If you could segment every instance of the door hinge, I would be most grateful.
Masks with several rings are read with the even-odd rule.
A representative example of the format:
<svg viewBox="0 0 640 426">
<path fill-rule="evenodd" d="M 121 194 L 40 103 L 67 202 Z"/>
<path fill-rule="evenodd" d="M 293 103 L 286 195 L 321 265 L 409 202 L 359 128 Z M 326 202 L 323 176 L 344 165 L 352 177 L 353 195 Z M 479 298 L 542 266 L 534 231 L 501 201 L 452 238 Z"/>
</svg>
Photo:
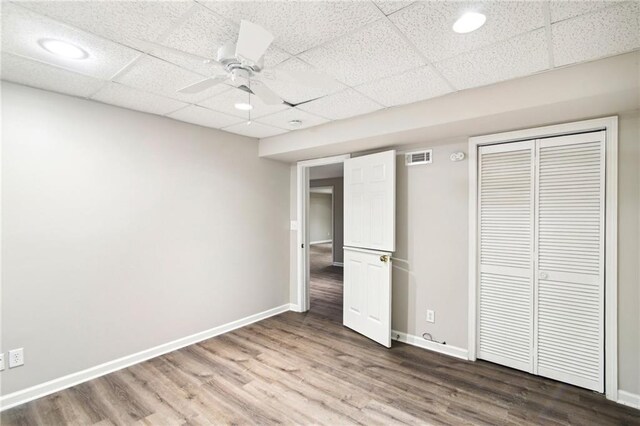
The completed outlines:
<svg viewBox="0 0 640 426">
<path fill-rule="evenodd" d="M 301 244 L 301 248 L 305 249 L 304 248 L 304 244 L 305 243 Z"/>
</svg>

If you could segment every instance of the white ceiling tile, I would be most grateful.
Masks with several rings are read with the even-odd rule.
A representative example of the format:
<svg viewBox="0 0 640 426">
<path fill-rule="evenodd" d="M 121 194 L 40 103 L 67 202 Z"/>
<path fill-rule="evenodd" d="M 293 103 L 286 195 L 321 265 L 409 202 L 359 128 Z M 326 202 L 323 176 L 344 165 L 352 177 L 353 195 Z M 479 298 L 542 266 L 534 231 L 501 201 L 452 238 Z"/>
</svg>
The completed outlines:
<svg viewBox="0 0 640 426">
<path fill-rule="evenodd" d="M 51 19 L 10 3 L 4 3 L 2 7 L 2 50 L 48 63 L 97 78 L 108 79 L 141 54 L 137 51 L 82 31 L 74 29 Z M 68 59 L 52 54 L 41 47 L 39 42 L 44 39 L 52 39 L 65 41 L 75 45 L 85 50 L 89 56 L 84 59 Z"/>
<path fill-rule="evenodd" d="M 257 118 L 277 112 L 288 108 L 286 104 L 274 105 L 269 105 L 265 104 L 257 97 L 239 89 L 234 88 L 210 98 L 199 102 L 199 104 L 213 110 L 223 112 L 227 114 L 237 116 L 246 119 L 248 118 L 248 112 L 236 109 L 234 105 L 238 102 L 250 102 L 254 109 L 250 110 L 252 119 Z"/>
<path fill-rule="evenodd" d="M 213 128 L 221 128 L 242 122 L 244 121 L 237 117 L 231 116 L 196 105 L 191 105 L 187 107 L 169 114 L 167 116 L 178 120 Z"/>
<path fill-rule="evenodd" d="M 175 111 L 188 105 L 186 103 L 128 87 L 118 83 L 110 83 L 94 95 L 93 94 L 92 99 L 105 103 L 145 112 L 162 115 Z"/>
<path fill-rule="evenodd" d="M 294 73 L 298 71 L 318 71 L 309 65 L 297 58 L 293 57 L 278 65 L 275 69 L 276 80 L 266 77 L 262 81 L 286 101 L 292 104 L 296 104 L 321 97 L 343 90 L 346 86 L 336 81 L 332 87 L 324 88 L 317 88 L 306 86 L 293 82 L 287 77 L 287 73 Z"/>
<path fill-rule="evenodd" d="M 439 62 L 435 65 L 450 82 L 458 89 L 464 89 L 481 86 L 530 74 L 547 69 L 549 64 L 546 34 L 543 28 L 508 40 L 503 42 Z"/>
<path fill-rule="evenodd" d="M 283 129 L 292 130 L 301 129 L 325 123 L 329 121 L 321 117 L 302 111 L 297 108 L 289 108 L 289 109 L 257 119 L 256 121 Z M 288 123 L 293 120 L 300 120 L 303 124 L 299 127 L 293 127 Z"/>
<path fill-rule="evenodd" d="M 386 78 L 355 87 L 358 91 L 363 93 L 380 104 L 387 106 L 393 106 L 411 103 L 439 96 L 453 91 L 446 82 L 435 72 L 431 66 L 424 66 L 409 71 L 399 75 Z"/>
<path fill-rule="evenodd" d="M 255 122 L 248 124 L 245 122 L 221 129 L 228 132 L 229 132 L 251 137 L 256 138 L 263 138 L 273 136 L 287 132 L 286 130 Z"/>
<path fill-rule="evenodd" d="M 300 105 L 299 109 L 333 120 L 343 119 L 354 116 L 369 113 L 383 108 L 383 107 L 365 96 L 350 88 L 343 91 L 320 99 Z"/>
<path fill-rule="evenodd" d="M 311 64 L 319 70 L 351 86 L 400 73 L 423 64 L 423 60 L 405 41 L 387 19 L 380 20 L 336 41 L 324 45 L 302 54 L 300 58 Z"/>
<path fill-rule="evenodd" d="M 550 2 L 550 7 L 551 21 L 555 22 L 571 18 L 602 9 L 606 7 L 613 6 L 621 2 L 617 0 L 613 0 L 595 1 L 594 0 L 584 1 L 554 0 Z"/>
<path fill-rule="evenodd" d="M 128 45 L 136 45 L 136 39 L 149 40 L 155 40 L 164 32 L 177 22 L 182 15 L 187 12 L 194 3 L 188 0 L 176 1 L 34 1 L 21 1 L 20 4 L 33 10 L 79 28 Z"/>
<path fill-rule="evenodd" d="M 159 43 L 173 48 L 205 57 L 215 59 L 219 48 L 227 43 L 234 43 L 237 39 L 239 26 L 202 6 L 196 5 L 184 20 Z M 197 60 L 193 60 L 154 48 L 150 48 L 145 46 L 143 50 L 171 62 L 204 75 L 210 75 L 222 72 L 222 68 L 211 64 L 204 64 Z M 278 48 L 272 46 L 267 51 L 264 57 L 265 67 L 272 67 L 286 59 L 290 56 Z"/>
<path fill-rule="evenodd" d="M 159 43 L 166 46 L 205 57 L 215 59 L 219 47 L 228 42 L 235 41 L 237 34 L 237 27 L 225 19 L 214 14 L 203 6 L 195 5 L 187 17 Z M 210 64 L 204 64 L 197 60 L 193 60 L 169 53 L 159 49 L 145 47 L 145 50 L 156 56 L 179 65 L 183 67 L 205 75 L 212 75 L 222 72 L 221 67 Z"/>
<path fill-rule="evenodd" d="M 592 60 L 629 51 L 640 47 L 640 30 L 639 25 L 640 3 L 631 2 L 608 8 L 575 18 L 556 23 L 551 25 L 554 60 L 556 65 L 560 66 L 583 61 Z"/>
<path fill-rule="evenodd" d="M 275 38 L 274 44 L 291 54 L 297 54 L 347 33 L 357 28 L 384 16 L 372 2 L 348 1 L 290 1 L 284 2 L 252 1 L 223 2 L 214 0 L 202 2 L 205 6 L 217 13 L 237 23 L 242 19 L 246 19 L 262 26 L 274 34 Z"/>
<path fill-rule="evenodd" d="M 484 46 L 545 26 L 544 9 L 545 3 L 540 1 L 522 2 L 505 1 L 459 2 L 431 1 L 433 2 L 418 2 L 390 16 L 391 21 L 422 51 L 429 60 L 436 61 L 451 57 Z M 454 22 L 467 11 L 479 11 L 487 16 L 486 23 L 479 29 L 470 33 L 462 34 L 455 33 L 452 29 Z"/>
<path fill-rule="evenodd" d="M 81 97 L 87 97 L 94 93 L 104 85 L 103 81 L 69 71 L 60 68 L 35 61 L 6 53 L 2 53 L 2 60 L 1 75 L 2 79 L 20 84 Z"/>
<path fill-rule="evenodd" d="M 378 6 L 385 15 L 389 15 L 416 2 L 414 1 L 390 0 L 377 0 L 373 2 Z"/>
<path fill-rule="evenodd" d="M 181 68 L 173 64 L 149 56 L 145 56 L 115 80 L 123 84 L 174 99 L 190 103 L 197 103 L 197 102 L 229 89 L 231 87 L 225 84 L 220 84 L 197 94 L 185 94 L 176 92 L 179 89 L 202 80 L 203 76 Z"/>
</svg>

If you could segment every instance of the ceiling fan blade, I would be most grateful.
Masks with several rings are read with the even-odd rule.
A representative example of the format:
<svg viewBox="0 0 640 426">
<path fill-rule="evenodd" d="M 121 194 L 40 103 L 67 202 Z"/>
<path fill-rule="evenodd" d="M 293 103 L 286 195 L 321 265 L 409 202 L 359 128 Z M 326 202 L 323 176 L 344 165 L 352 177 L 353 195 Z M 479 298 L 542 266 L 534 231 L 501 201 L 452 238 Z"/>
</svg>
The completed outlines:
<svg viewBox="0 0 640 426">
<path fill-rule="evenodd" d="M 284 77 L 284 79 L 294 82 L 298 84 L 314 88 L 331 90 L 336 88 L 337 81 L 328 75 L 310 70 L 297 70 L 295 71 L 278 71 L 278 77 Z"/>
<path fill-rule="evenodd" d="M 155 50 L 162 51 L 189 59 L 197 61 L 204 63 L 208 63 L 219 64 L 215 59 L 205 57 L 180 50 L 166 46 L 153 42 L 137 39 L 140 43 L 152 51 Z"/>
<path fill-rule="evenodd" d="M 212 78 L 208 78 L 180 89 L 177 91 L 180 93 L 191 94 L 198 93 L 214 86 L 223 82 L 228 79 L 226 75 L 217 76 Z"/>
<path fill-rule="evenodd" d="M 280 97 L 263 83 L 258 81 L 252 81 L 251 83 L 250 90 L 264 103 L 268 105 L 278 105 L 284 102 L 282 98 Z"/>
<path fill-rule="evenodd" d="M 274 37 L 270 32 L 258 25 L 246 20 L 241 20 L 240 28 L 236 48 L 236 57 L 251 61 L 255 63 L 259 61 L 273 41 Z"/>
</svg>

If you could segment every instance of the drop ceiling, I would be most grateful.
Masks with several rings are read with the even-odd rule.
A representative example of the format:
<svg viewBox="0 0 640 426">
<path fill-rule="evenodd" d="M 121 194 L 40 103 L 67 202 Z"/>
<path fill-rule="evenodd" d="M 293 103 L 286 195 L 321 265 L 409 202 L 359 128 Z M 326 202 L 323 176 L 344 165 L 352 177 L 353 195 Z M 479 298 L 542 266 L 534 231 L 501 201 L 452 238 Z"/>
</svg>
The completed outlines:
<svg viewBox="0 0 640 426">
<path fill-rule="evenodd" d="M 2 79 L 9 81 L 159 115 L 256 138 L 264 138 L 444 95 L 453 92 L 525 76 L 559 67 L 624 53 L 640 48 L 640 3 L 633 1 L 468 2 L 350 1 L 229 2 L 184 0 L 180 1 L 26 1 L 2 3 Z M 265 55 L 265 67 L 283 72 L 309 68 L 332 77 L 335 84 L 319 89 L 284 82 L 264 80 L 289 104 L 267 106 L 251 95 L 251 125 L 247 113 L 234 108 L 234 103 L 250 99 L 248 93 L 226 83 L 197 94 L 180 94 L 176 90 L 215 73 L 209 66 L 167 53 L 151 50 L 139 40 L 146 40 L 211 58 L 219 46 L 236 38 L 241 18 L 253 21 L 271 31 L 276 39 Z M 47 53 L 37 43 L 44 38 L 66 40 L 84 48 L 90 55 L 86 60 L 66 60 Z M 466 35 L 451 31 L 452 24 L 463 12 L 471 10 L 486 14 L 486 25 Z M 294 128 L 289 123 L 298 119 L 302 124 Z"/>
</svg>

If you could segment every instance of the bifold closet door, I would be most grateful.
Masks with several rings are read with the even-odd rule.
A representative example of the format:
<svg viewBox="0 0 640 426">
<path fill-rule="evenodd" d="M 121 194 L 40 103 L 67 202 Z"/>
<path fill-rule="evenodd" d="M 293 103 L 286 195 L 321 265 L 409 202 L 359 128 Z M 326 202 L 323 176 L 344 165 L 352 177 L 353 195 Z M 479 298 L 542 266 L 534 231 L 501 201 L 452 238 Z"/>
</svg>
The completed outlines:
<svg viewBox="0 0 640 426">
<path fill-rule="evenodd" d="M 604 392 L 604 226 L 605 131 L 537 140 L 538 165 L 537 169 L 536 232 L 537 257 L 536 316 L 536 358 L 537 374 L 600 392 Z"/>
<path fill-rule="evenodd" d="M 479 151 L 479 290 L 478 305 L 479 319 L 477 332 L 478 357 L 490 361 L 533 373 L 533 301 L 534 187 L 534 164 L 535 140 L 481 147 Z"/>
</svg>

